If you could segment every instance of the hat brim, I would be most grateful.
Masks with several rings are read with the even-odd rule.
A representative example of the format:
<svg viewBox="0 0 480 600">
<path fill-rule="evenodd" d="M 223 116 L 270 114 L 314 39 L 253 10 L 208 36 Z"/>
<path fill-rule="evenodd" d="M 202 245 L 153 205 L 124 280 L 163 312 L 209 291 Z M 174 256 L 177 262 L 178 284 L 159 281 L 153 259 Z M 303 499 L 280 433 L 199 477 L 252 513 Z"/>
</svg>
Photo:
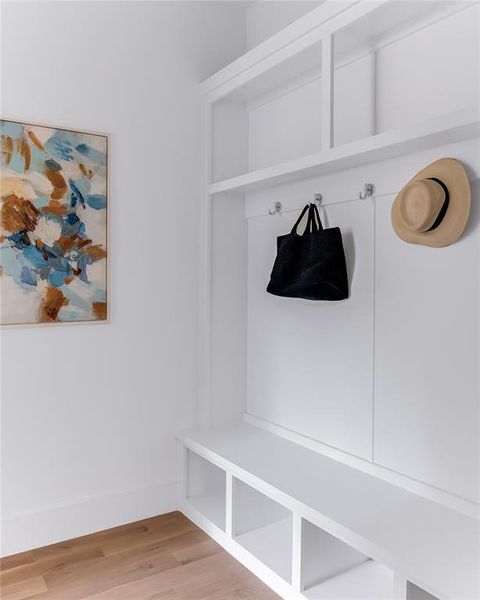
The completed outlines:
<svg viewBox="0 0 480 600">
<path fill-rule="evenodd" d="M 393 204 L 391 213 L 392 225 L 397 235 L 406 242 L 434 247 L 443 247 L 451 244 L 459 239 L 465 228 L 469 217 L 471 206 L 471 194 L 469 181 L 465 169 L 457 160 L 450 158 L 444 158 L 434 162 L 419 172 L 404 186 L 397 196 Z M 413 232 L 406 227 L 400 213 L 401 199 L 407 187 L 412 183 L 427 178 L 436 178 L 442 181 L 449 191 L 449 204 L 445 216 L 439 225 L 431 231 L 421 232 Z"/>
</svg>

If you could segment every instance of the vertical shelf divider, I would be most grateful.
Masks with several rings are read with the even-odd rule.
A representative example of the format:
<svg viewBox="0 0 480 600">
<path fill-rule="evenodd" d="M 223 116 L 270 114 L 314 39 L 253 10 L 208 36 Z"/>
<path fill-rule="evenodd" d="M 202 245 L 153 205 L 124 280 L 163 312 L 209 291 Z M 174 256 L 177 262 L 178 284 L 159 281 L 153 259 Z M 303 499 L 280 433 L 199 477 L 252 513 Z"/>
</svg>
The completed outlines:
<svg viewBox="0 0 480 600">
<path fill-rule="evenodd" d="M 184 505 L 187 500 L 187 463 L 187 450 L 186 446 L 182 444 L 179 449 L 178 458 L 180 465 L 180 473 L 181 475 L 179 485 L 179 492 L 182 505 Z"/>
<path fill-rule="evenodd" d="M 324 151 L 332 148 L 334 139 L 334 35 L 329 32 L 322 40 L 322 61 L 321 118 L 322 132 L 321 149 Z"/>
<path fill-rule="evenodd" d="M 227 471 L 226 476 L 226 534 L 227 538 L 233 538 L 234 524 L 233 520 L 234 518 L 233 501 L 234 503 L 233 492 L 233 477 L 231 473 Z"/>
<path fill-rule="evenodd" d="M 199 265 L 200 276 L 199 287 L 199 355 L 200 359 L 198 376 L 199 380 L 198 413 L 198 421 L 201 427 L 211 427 L 211 332 L 212 310 L 211 306 L 212 288 L 212 198 L 209 192 L 209 187 L 212 180 L 213 116 L 213 109 L 211 103 L 207 97 L 202 102 L 201 118 L 202 138 L 202 154 L 203 158 L 202 173 L 202 193 L 200 217 L 200 242 Z"/>
<path fill-rule="evenodd" d="M 393 588 L 393 600 L 407 600 L 407 579 L 398 573 L 396 572 L 394 573 Z"/>
<path fill-rule="evenodd" d="M 301 594 L 303 590 L 302 571 L 302 517 L 296 513 L 293 513 L 292 528 L 292 582 L 291 582 L 294 593 Z"/>
</svg>

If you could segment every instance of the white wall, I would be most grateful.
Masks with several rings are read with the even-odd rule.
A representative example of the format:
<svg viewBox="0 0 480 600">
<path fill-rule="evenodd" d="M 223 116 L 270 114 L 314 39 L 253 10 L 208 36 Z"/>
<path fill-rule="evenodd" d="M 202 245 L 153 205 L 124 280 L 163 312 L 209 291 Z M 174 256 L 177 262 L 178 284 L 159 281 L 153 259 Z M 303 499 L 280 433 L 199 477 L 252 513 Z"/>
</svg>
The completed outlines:
<svg viewBox="0 0 480 600">
<path fill-rule="evenodd" d="M 244 6 L 238 2 L 2 2 L 2 114 L 13 118 L 109 132 L 111 136 L 111 324 L 3 330 L 1 363 L 3 484 L 3 554 L 7 554 L 170 510 L 176 507 L 177 466 L 174 432 L 195 425 L 196 413 L 198 245 L 198 197 L 200 186 L 200 119 L 198 82 L 244 52 Z"/>
<path fill-rule="evenodd" d="M 250 49 L 259 44 L 305 14 L 319 6 L 325 0 L 282 0 L 278 1 L 266 0 L 256 0 L 247 8 L 246 15 L 247 36 L 246 41 L 247 49 Z"/>
</svg>

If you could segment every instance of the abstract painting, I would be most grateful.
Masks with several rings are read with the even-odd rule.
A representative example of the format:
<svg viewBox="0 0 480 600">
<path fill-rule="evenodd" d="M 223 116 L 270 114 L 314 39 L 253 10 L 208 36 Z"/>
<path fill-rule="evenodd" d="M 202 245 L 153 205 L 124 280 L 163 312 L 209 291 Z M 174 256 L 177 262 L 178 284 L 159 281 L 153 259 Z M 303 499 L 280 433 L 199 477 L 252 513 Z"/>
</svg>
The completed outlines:
<svg viewBox="0 0 480 600">
<path fill-rule="evenodd" d="M 107 321 L 107 210 L 107 167 L 108 139 L 105 135 L 82 132 L 5 120 L 1 120 L 0 227 L 0 321 L 1 325 L 97 321 Z"/>
</svg>

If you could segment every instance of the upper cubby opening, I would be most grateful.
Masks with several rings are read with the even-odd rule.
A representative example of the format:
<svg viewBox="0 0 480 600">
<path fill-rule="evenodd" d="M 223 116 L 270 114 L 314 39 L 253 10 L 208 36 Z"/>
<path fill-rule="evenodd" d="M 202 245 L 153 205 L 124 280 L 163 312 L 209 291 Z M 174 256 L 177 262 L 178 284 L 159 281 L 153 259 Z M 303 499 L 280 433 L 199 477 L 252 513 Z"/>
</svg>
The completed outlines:
<svg viewBox="0 0 480 600">
<path fill-rule="evenodd" d="M 214 103 L 212 107 L 213 160 L 213 182 L 225 179 L 253 170 L 290 160 L 321 149 L 321 82 L 322 44 L 319 42 L 311 45 L 287 59 L 278 62 L 278 57 L 263 65 L 257 76 L 247 81 Z"/>
<path fill-rule="evenodd" d="M 478 6 L 469 2 L 390 0 L 334 33 L 334 87 L 333 91 L 334 127 L 334 146 L 340 145 L 397 129 L 468 106 L 478 104 L 478 58 L 475 49 L 478 37 Z"/>
<path fill-rule="evenodd" d="M 429 120 L 439 119 L 433 126 L 443 131 L 444 125 L 453 123 L 450 116 L 457 110 L 478 105 L 479 71 L 477 45 L 479 30 L 479 5 L 474 1 L 388 0 L 383 2 L 360 2 L 331 19 L 294 38 L 290 37 L 269 51 L 254 50 L 228 68 L 228 75 L 220 73 L 204 94 L 211 107 L 211 161 L 209 183 L 227 182 L 213 187 L 214 191 L 250 185 L 248 181 L 230 181 L 250 173 L 259 173 L 255 181 L 278 176 L 267 169 L 278 167 L 279 173 L 303 169 L 294 161 L 307 159 L 308 164 L 323 164 L 338 156 L 331 149 L 348 149 L 348 155 L 354 157 L 370 150 L 367 141 L 380 134 L 399 133 L 394 139 L 382 142 L 387 146 L 395 143 L 409 127 L 409 138 L 415 137 Z"/>
</svg>

